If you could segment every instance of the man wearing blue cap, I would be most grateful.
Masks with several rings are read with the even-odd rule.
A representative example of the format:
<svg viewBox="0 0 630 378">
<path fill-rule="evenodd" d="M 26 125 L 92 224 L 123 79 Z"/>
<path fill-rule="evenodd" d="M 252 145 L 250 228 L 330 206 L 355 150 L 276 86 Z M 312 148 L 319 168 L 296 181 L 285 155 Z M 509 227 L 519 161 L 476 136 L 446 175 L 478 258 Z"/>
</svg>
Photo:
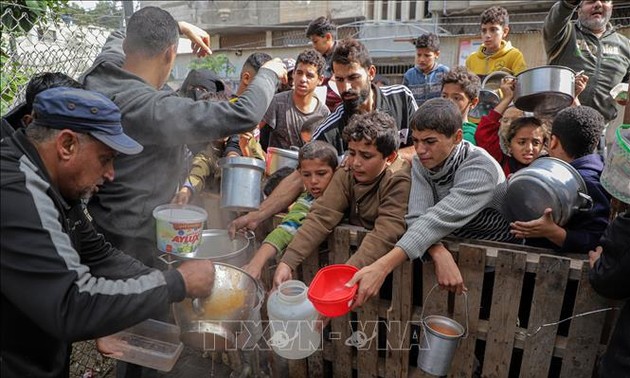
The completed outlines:
<svg viewBox="0 0 630 378">
<path fill-rule="evenodd" d="M 0 192 L 1 208 L 0 269 L 2 301 L 0 376 L 5 377 L 56 377 L 69 375 L 69 359 L 72 342 L 109 335 L 167 311 L 169 304 L 190 297 L 209 296 L 214 278 L 214 267 L 210 261 L 184 262 L 176 269 L 163 272 L 147 267 L 109 244 L 94 228 L 82 200 L 90 197 L 101 185 L 114 179 L 114 158 L 119 154 L 137 154 L 144 148 L 122 131 L 120 110 L 109 99 L 98 93 L 72 88 L 52 88 L 37 94 L 33 104 L 33 122 L 0 142 Z"/>
</svg>

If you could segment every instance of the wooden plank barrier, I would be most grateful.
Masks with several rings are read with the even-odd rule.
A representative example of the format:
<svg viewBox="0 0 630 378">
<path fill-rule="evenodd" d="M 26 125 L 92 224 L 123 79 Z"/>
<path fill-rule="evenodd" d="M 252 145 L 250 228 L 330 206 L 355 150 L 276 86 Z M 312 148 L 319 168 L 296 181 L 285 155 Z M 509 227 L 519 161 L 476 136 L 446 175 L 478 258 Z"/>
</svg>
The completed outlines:
<svg viewBox="0 0 630 378">
<path fill-rule="evenodd" d="M 591 377 L 598 359 L 604 351 L 615 316 L 602 312 L 576 317 L 559 325 L 555 323 L 572 316 L 617 305 L 595 294 L 588 282 L 588 260 L 544 253 L 549 251 L 502 243 L 447 238 L 443 242 L 454 255 L 468 289 L 468 309 L 463 296 L 436 289 L 427 301 L 427 294 L 436 282 L 433 263 L 405 262 L 391 274 L 391 284 L 385 284 L 379 297 L 373 298 L 357 311 L 331 320 L 325 331 L 321 350 L 304 360 L 289 362 L 289 377 L 433 377 L 417 368 L 417 354 L 421 336 L 421 312 L 424 305 L 424 315 L 446 315 L 465 326 L 468 322 L 468 335 L 460 341 L 451 365 L 449 377 Z M 342 225 L 336 228 L 328 241 L 329 250 L 309 257 L 302 265 L 299 279 L 309 284 L 319 268 L 329 264 L 345 262 L 356 249 L 367 232 L 360 228 Z"/>
</svg>

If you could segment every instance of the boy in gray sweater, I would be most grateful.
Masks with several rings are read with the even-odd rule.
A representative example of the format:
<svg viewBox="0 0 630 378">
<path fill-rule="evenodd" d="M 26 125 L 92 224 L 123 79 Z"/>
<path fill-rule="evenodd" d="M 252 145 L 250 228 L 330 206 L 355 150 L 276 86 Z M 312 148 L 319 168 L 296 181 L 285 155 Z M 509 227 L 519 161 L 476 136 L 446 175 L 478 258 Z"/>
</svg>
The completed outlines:
<svg viewBox="0 0 630 378">
<path fill-rule="evenodd" d="M 362 269 L 347 283 L 349 287 L 359 282 L 359 290 L 354 307 L 360 306 L 368 299 L 377 294 L 387 275 L 407 259 L 423 258 L 427 252 L 434 262 L 438 284 L 443 288 L 460 293 L 466 289 L 460 272 L 451 254 L 439 241 L 444 237 L 451 234 L 459 237 L 501 241 L 511 240 L 508 223 L 500 211 L 506 190 L 505 177 L 499 165 L 486 151 L 462 139 L 462 117 L 455 103 L 447 99 L 429 99 L 415 113 L 411 122 L 413 140 L 417 155 L 413 158 L 411 176 L 412 181 L 407 217 L 407 230 L 392 250 L 370 265 Z"/>
</svg>

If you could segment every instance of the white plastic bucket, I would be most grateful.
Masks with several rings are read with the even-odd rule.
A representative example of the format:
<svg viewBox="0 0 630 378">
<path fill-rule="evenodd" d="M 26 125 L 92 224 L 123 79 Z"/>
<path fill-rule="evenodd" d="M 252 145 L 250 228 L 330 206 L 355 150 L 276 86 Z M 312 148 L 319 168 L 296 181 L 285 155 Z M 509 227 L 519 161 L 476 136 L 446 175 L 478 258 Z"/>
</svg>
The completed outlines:
<svg viewBox="0 0 630 378">
<path fill-rule="evenodd" d="M 201 243 L 204 224 L 207 219 L 207 212 L 202 208 L 191 205 L 183 205 L 167 204 L 156 207 L 153 212 L 156 223 L 157 249 L 163 252 L 184 255 L 194 253 Z"/>
</svg>

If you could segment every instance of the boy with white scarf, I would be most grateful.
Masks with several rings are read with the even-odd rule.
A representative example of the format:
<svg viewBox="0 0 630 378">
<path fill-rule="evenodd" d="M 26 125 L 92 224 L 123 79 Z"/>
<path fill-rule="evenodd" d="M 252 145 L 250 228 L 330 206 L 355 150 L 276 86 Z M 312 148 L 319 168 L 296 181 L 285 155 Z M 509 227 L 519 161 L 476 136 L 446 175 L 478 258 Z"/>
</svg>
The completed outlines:
<svg viewBox="0 0 630 378">
<path fill-rule="evenodd" d="M 413 140 L 417 155 L 412 162 L 412 182 L 408 212 L 406 217 L 408 229 L 392 250 L 378 260 L 357 272 L 347 285 L 360 284 L 354 307 L 360 306 L 368 299 L 378 293 L 387 275 L 407 259 L 422 258 L 427 251 L 434 262 L 438 284 L 443 288 L 460 293 L 466 290 L 461 274 L 451 254 L 439 240 L 450 234 L 461 237 L 500 241 L 511 241 L 508 223 L 500 212 L 506 189 L 506 181 L 500 165 L 484 150 L 474 146 L 462 138 L 462 118 L 457 106 L 450 100 L 441 98 L 428 100 L 417 110 L 412 119 Z"/>
</svg>

